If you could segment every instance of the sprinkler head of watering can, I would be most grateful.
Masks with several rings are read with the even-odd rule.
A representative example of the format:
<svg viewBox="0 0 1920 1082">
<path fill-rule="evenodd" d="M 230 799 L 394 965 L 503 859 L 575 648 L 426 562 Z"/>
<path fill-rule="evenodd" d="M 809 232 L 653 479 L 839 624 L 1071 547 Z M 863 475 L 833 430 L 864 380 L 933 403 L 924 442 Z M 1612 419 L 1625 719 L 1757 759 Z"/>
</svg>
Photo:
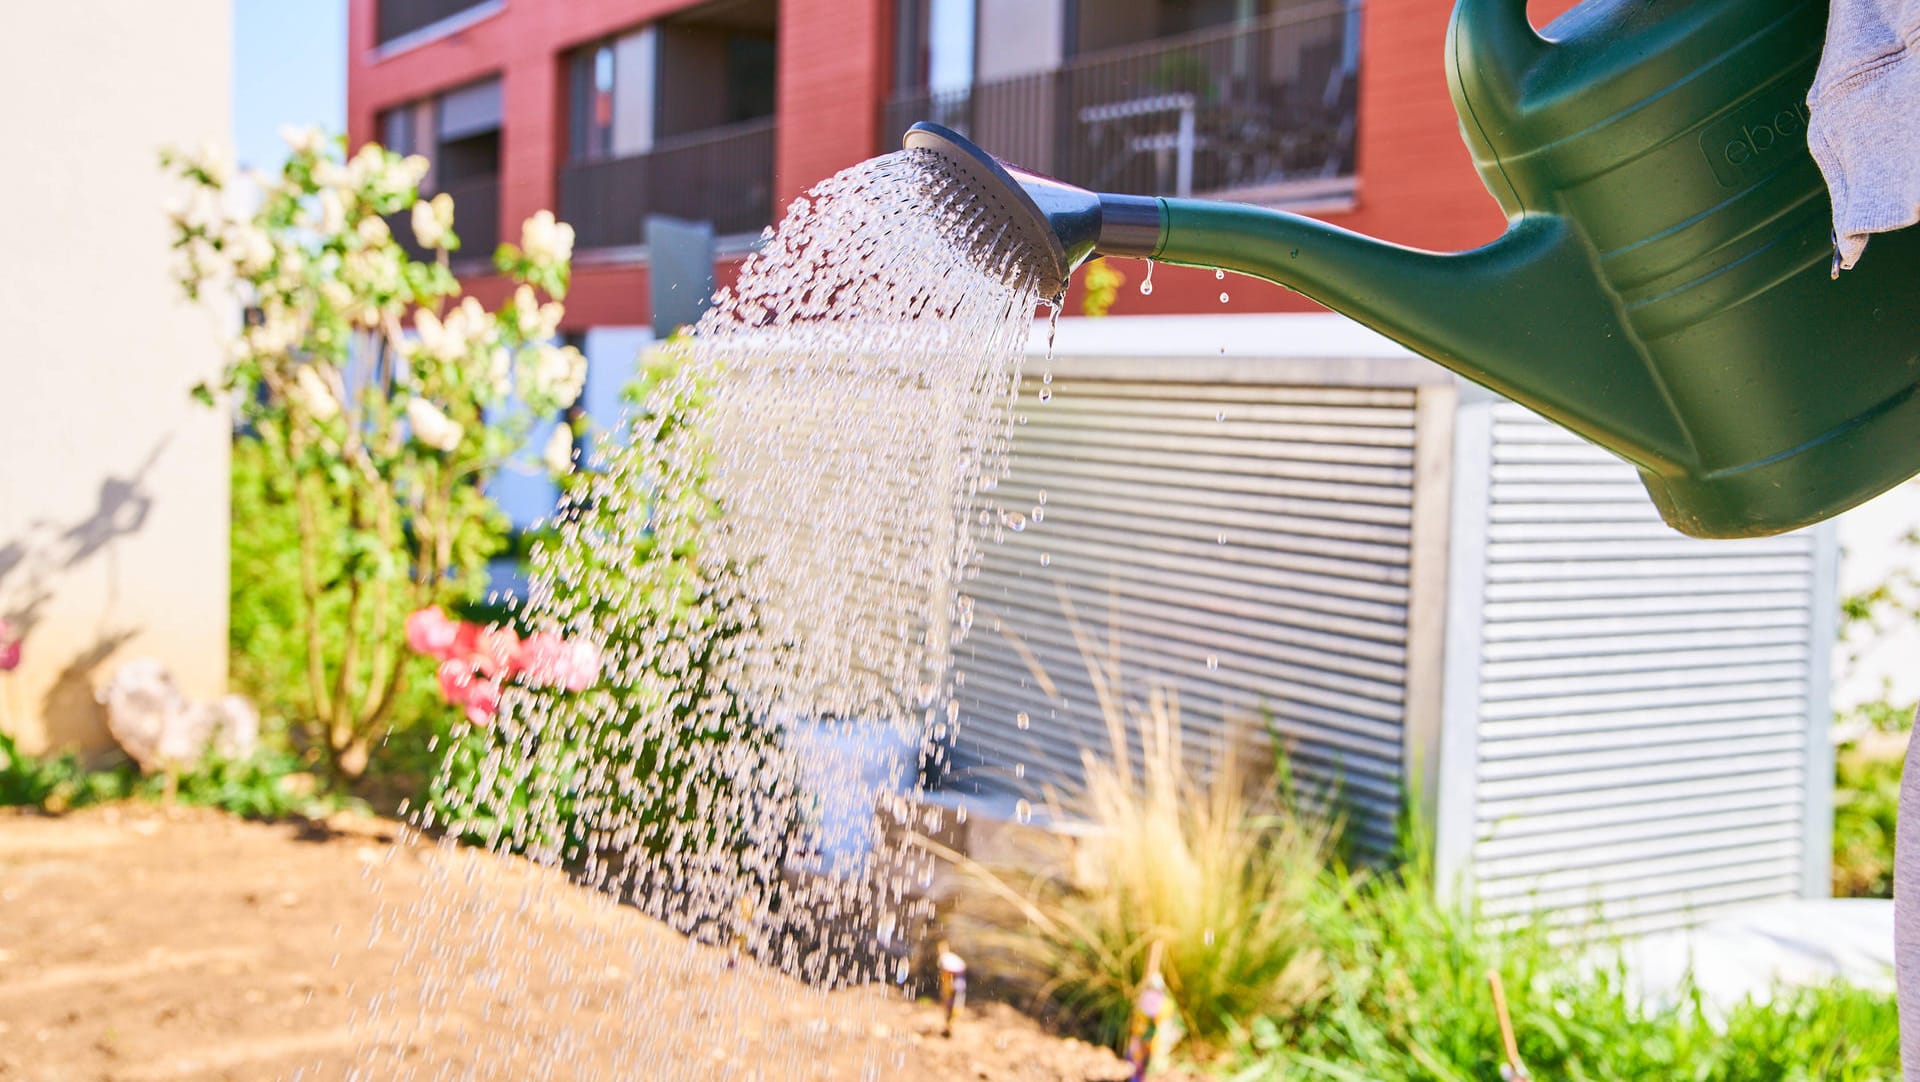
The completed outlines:
<svg viewBox="0 0 1920 1082">
<path fill-rule="evenodd" d="M 1034 275 L 1040 295 L 1051 298 L 1064 292 L 1071 272 L 1092 254 L 1151 257 L 1160 242 L 1163 220 L 1158 198 L 1095 193 L 1003 163 L 951 129 L 931 122 L 917 122 L 905 133 L 905 148 L 931 151 L 944 161 L 951 177 L 981 203 L 987 218 L 1005 223 L 1004 232 L 975 231 L 958 239 L 976 249 L 971 253 L 983 266 L 1007 268 Z"/>
</svg>

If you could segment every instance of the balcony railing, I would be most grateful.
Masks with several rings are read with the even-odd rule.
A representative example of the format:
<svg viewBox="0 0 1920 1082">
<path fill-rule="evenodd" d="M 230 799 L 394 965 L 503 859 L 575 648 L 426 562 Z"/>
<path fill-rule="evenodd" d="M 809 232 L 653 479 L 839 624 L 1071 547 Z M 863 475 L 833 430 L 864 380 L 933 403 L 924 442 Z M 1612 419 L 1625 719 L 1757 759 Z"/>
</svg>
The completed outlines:
<svg viewBox="0 0 1920 1082">
<path fill-rule="evenodd" d="M 1314 186 L 1301 182 L 1352 177 L 1354 165 L 1355 98 L 1353 74 L 1343 62 L 1349 25 L 1347 5 L 1326 2 L 1229 29 L 1203 32 L 1077 58 L 1058 69 L 982 84 L 958 92 L 896 96 L 884 109 L 885 138 L 892 142 L 912 122 L 926 118 L 953 127 L 1008 161 L 1095 190 L 1134 194 L 1185 195 L 1234 194 L 1237 198 L 1279 200 Z"/>
<path fill-rule="evenodd" d="M 496 0 L 377 0 L 376 27 L 377 44 L 383 45 L 474 8 L 483 6 Z"/>
<path fill-rule="evenodd" d="M 775 121 L 769 118 L 663 140 L 647 153 L 627 157 L 570 164 L 562 168 L 559 179 L 560 215 L 575 227 L 578 247 L 607 248 L 645 244 L 645 219 L 650 213 L 710 222 L 719 235 L 759 232 L 771 221 Z"/>
<path fill-rule="evenodd" d="M 493 174 L 444 183 L 439 189 L 451 196 L 455 206 L 455 231 L 459 236 L 462 246 L 454 256 L 456 263 L 490 262 L 500 241 L 500 187 L 498 177 Z M 416 243 L 412 230 L 410 212 L 388 216 L 388 224 L 397 242 L 416 260 L 429 260 L 433 256 Z"/>
</svg>

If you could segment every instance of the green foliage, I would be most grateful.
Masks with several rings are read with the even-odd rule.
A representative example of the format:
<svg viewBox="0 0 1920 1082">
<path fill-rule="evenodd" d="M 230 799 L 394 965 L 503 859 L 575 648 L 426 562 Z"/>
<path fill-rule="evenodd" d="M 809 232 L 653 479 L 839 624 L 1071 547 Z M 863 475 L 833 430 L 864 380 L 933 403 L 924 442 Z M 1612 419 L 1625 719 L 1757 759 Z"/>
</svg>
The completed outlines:
<svg viewBox="0 0 1920 1082">
<path fill-rule="evenodd" d="M 1002 904 L 988 935 L 971 933 L 972 913 L 948 917 L 947 934 L 961 952 L 990 968 L 1008 959 L 1037 974 L 1039 998 L 1082 1035 L 1117 1046 L 1152 943 L 1165 947 L 1164 973 L 1191 1039 L 1183 1052 L 1239 1082 L 1411 1080 L 1415 1082 L 1493 1082 L 1503 1079 L 1503 1046 L 1488 974 L 1500 974 L 1523 1061 L 1534 1078 L 1575 1082 L 1653 1078 L 1714 1082 L 1892 1080 L 1898 1075 L 1897 1023 L 1891 994 L 1842 986 L 1792 989 L 1717 1011 L 1689 986 L 1666 1001 L 1649 1000 L 1632 984 L 1616 947 L 1589 929 L 1536 917 L 1490 916 L 1471 904 L 1443 901 L 1431 862 L 1432 844 L 1416 822 L 1407 826 L 1398 863 L 1377 871 L 1347 866 L 1320 818 L 1304 810 L 1279 758 L 1279 799 L 1249 800 L 1243 774 L 1218 762 L 1202 777 L 1179 752 L 1176 710 L 1163 695 L 1122 709 L 1115 666 L 1088 665 L 1109 731 L 1108 758 L 1087 761 L 1088 784 L 1054 809 L 1089 827 L 1055 866 L 1073 875 L 1020 876 L 961 863 Z M 1136 771 L 1126 737 L 1132 731 L 1143 753 Z"/>
<path fill-rule="evenodd" d="M 1086 263 L 1082 269 L 1082 280 L 1085 291 L 1082 302 L 1082 315 L 1089 317 L 1101 317 L 1107 315 L 1117 299 L 1119 289 L 1127 280 L 1126 275 L 1115 266 L 1112 261 L 1102 257 L 1098 257 Z"/>
<path fill-rule="evenodd" d="M 1897 1023 L 1891 994 L 1841 986 L 1780 991 L 1770 1002 L 1744 1001 L 1718 1017 L 1696 992 L 1683 988 L 1674 1003 L 1648 1002 L 1634 992 L 1622 965 L 1603 940 L 1573 946 L 1542 919 L 1492 920 L 1472 907 L 1441 902 L 1422 843 L 1395 872 L 1371 875 L 1334 867 L 1324 872 L 1312 924 L 1331 973 L 1330 992 L 1311 1012 L 1286 1020 L 1252 1018 L 1241 1039 L 1235 1080 L 1386 1079 L 1445 1082 L 1501 1079 L 1502 1045 L 1487 973 L 1501 973 L 1523 1062 L 1535 1078 L 1560 1080 L 1689 1079 L 1698 1082 L 1836 1079 L 1864 1082 L 1898 1077 Z"/>
<path fill-rule="evenodd" d="M 208 759 L 190 771 L 174 775 L 142 775 L 134 765 L 124 761 L 100 768 L 89 768 L 72 752 L 46 758 L 23 754 L 13 738 L 0 731 L 0 806 L 27 807 L 55 813 L 129 799 L 170 799 L 181 804 L 210 807 L 248 818 L 269 819 L 324 815 L 355 804 L 350 800 L 317 792 L 313 775 L 304 771 L 298 759 L 286 753 L 262 752 L 243 760 Z"/>
<path fill-rule="evenodd" d="M 37 808 L 57 810 L 124 798 L 132 789 L 132 775 L 127 771 L 91 771 L 71 752 L 51 757 L 30 756 L 20 751 L 16 739 L 0 729 L 0 806 Z"/>
<path fill-rule="evenodd" d="M 519 848 L 555 848 L 574 859 L 594 858 L 594 834 L 618 828 L 623 849 L 711 853 L 725 849 L 744 826 L 716 809 L 729 808 L 742 763 L 772 748 L 773 733 L 752 721 L 730 686 L 722 662 L 731 641 L 750 630 L 748 610 L 725 591 L 732 575 L 707 565 L 701 542 L 706 527 L 722 512 L 705 488 L 710 460 L 697 416 L 711 388 L 687 375 L 685 350 L 673 341 L 649 352 L 624 396 L 635 408 L 630 439 L 601 441 L 605 471 L 572 475 L 558 525 L 535 543 L 531 558 L 533 577 L 543 591 L 529 617 L 599 643 L 609 678 L 581 692 L 528 688 L 521 724 L 461 733 L 431 797 L 435 818 L 469 837 Z"/>
<path fill-rule="evenodd" d="M 179 284 L 189 297 L 221 295 L 246 311 L 218 385 L 192 389 L 201 403 L 230 402 L 247 435 L 236 450 L 235 667 L 239 680 L 336 781 L 354 781 L 368 771 L 375 749 L 414 747 L 406 738 L 422 716 L 418 662 L 405 647 L 404 616 L 428 606 L 456 607 L 484 590 L 487 560 L 506 544 L 507 521 L 486 491 L 486 482 L 522 448 L 534 425 L 576 401 L 584 379 L 584 357 L 555 343 L 574 235 L 547 211 L 527 220 L 520 242 L 497 253 L 514 292 L 495 312 L 462 295 L 448 258 L 459 246 L 450 196 L 422 199 L 418 187 L 428 163 L 368 145 L 344 159 L 342 142 L 310 131 L 289 133 L 292 151 L 278 175 L 255 175 L 249 211 L 239 214 L 228 167 L 211 155 L 164 154 L 162 164 L 182 182 L 184 201 L 171 215 Z M 414 259 L 391 231 L 404 216 L 427 259 Z"/>
<path fill-rule="evenodd" d="M 1892 874 L 1904 740 L 1868 739 L 1843 745 L 1836 753 L 1836 782 L 1834 795 L 1833 890 L 1837 897 L 1892 898 Z"/>
<path fill-rule="evenodd" d="M 307 601 L 302 588 L 298 513 L 293 492 L 296 475 L 262 440 L 244 435 L 233 441 L 231 484 L 233 530 L 230 543 L 230 679 L 235 690 L 249 698 L 261 712 L 265 732 L 300 733 L 312 710 L 307 679 L 308 653 L 316 641 L 303 625 Z M 454 712 L 439 696 L 432 661 L 399 654 L 400 676 L 386 744 L 373 767 L 424 776 L 430 773 L 426 743 L 447 731 Z M 342 582 L 355 568 L 346 544 L 345 510 L 331 502 L 315 507 L 317 534 L 315 565 L 322 588 L 315 600 L 322 666 L 329 672 L 339 672 L 348 638 L 348 597 Z M 409 608 L 408 594 L 392 593 L 383 611 L 362 611 L 363 634 L 401 626 Z M 360 684 L 372 680 L 373 657 L 361 654 L 349 679 Z"/>
</svg>

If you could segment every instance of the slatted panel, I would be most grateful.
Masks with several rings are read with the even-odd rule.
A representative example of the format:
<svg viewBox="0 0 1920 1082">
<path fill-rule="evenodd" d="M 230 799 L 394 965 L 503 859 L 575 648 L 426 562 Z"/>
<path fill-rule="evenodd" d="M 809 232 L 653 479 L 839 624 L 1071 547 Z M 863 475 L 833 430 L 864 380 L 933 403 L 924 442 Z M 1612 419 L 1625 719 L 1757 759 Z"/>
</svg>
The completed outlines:
<svg viewBox="0 0 1920 1082">
<path fill-rule="evenodd" d="M 1051 382 L 1052 400 L 1039 403 L 1037 380 L 1024 387 L 1011 476 L 994 494 L 1002 510 L 1023 514 L 1030 524 L 984 546 L 980 576 L 970 585 L 976 620 L 959 658 L 963 715 L 953 787 L 1026 792 L 1080 777 L 1080 753 L 1109 746 L 1085 664 L 1061 608 L 1064 591 L 1088 631 L 1104 642 L 1110 615 L 1119 627 L 1121 671 L 1136 693 L 1150 679 L 1178 689 L 1190 758 L 1202 765 L 1232 717 L 1260 734 L 1265 713 L 1293 746 L 1295 771 L 1304 783 L 1340 783 L 1349 799 L 1358 842 L 1376 850 L 1389 846 L 1400 798 L 1407 647 L 1408 564 L 1414 444 L 1414 390 L 1393 388 L 1177 383 L 1102 379 L 1099 363 L 1080 363 Z M 1054 701 L 1038 687 L 1024 652 L 1058 685 Z"/>
<path fill-rule="evenodd" d="M 1810 531 L 1769 539 L 1708 542 L 1679 535 L 1660 521 L 1631 467 L 1519 407 L 1494 405 L 1481 668 L 1474 873 L 1485 905 L 1496 916 L 1539 906 L 1582 920 L 1599 910 L 1624 930 L 1670 927 L 1743 902 L 1798 895 L 1802 880 L 1809 696 L 1816 684 L 1814 644 L 1817 542 Z"/>
</svg>

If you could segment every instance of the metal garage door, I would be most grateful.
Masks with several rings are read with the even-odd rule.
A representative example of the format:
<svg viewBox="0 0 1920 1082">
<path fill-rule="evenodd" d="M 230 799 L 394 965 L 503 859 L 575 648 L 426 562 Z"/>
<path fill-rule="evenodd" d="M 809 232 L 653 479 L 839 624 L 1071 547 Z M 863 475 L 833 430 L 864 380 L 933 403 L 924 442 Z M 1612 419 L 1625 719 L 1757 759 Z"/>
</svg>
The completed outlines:
<svg viewBox="0 0 1920 1082">
<path fill-rule="evenodd" d="M 1455 569 L 1480 555 L 1480 584 L 1456 575 L 1454 605 L 1479 610 L 1478 656 L 1449 658 L 1449 727 L 1469 728 L 1476 745 L 1471 801 L 1471 862 L 1479 894 L 1493 915 L 1541 906 L 1577 918 L 1602 911 L 1622 929 L 1674 926 L 1734 904 L 1824 890 L 1827 847 L 1826 673 L 1832 638 L 1835 545 L 1828 527 L 1767 539 L 1709 542 L 1682 536 L 1661 523 L 1631 467 L 1511 403 L 1483 401 L 1462 406 L 1460 475 L 1490 468 L 1487 482 L 1456 505 Z M 1455 620 L 1450 648 L 1465 656 L 1473 645 L 1468 620 Z"/>
<path fill-rule="evenodd" d="M 1268 720 L 1292 747 L 1296 774 L 1306 783 L 1337 783 L 1345 790 L 1358 842 L 1378 850 L 1390 844 L 1399 805 L 1408 696 L 1410 569 L 1416 463 L 1417 387 L 1342 385 L 1317 380 L 1330 366 L 1272 361 L 1210 366 L 1203 380 L 1189 362 L 1077 358 L 1056 364 L 1049 402 L 1039 402 L 1037 379 L 1024 388 L 1011 477 L 996 492 L 1003 513 L 1024 516 L 1025 526 L 983 546 L 981 574 L 970 586 L 976 620 L 958 660 L 963 720 L 951 788 L 1037 794 L 1044 783 L 1078 778 L 1082 750 L 1108 746 L 1085 663 L 1062 610 L 1064 597 L 1088 632 L 1104 644 L 1114 617 L 1121 671 L 1135 696 L 1153 681 L 1177 689 L 1190 756 L 1201 762 L 1234 720 L 1259 734 Z"/>
</svg>

